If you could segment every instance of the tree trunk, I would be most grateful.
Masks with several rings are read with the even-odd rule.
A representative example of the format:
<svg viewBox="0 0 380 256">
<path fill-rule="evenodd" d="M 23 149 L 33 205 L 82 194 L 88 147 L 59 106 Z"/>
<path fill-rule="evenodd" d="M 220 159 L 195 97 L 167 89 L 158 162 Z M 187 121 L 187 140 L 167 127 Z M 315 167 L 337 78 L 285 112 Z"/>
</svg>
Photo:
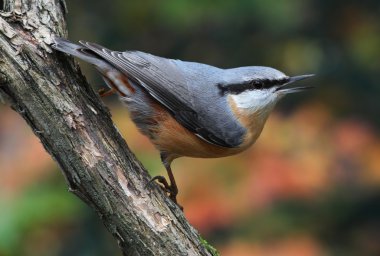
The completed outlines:
<svg viewBox="0 0 380 256">
<path fill-rule="evenodd" d="M 67 32 L 64 18 L 66 7 L 64 0 L 4 0 L 4 7 L 0 15 L 0 98 L 6 99 L 14 110 L 22 116 L 40 139 L 45 148 L 60 166 L 67 181 L 70 190 L 97 211 L 104 224 L 117 240 L 124 255 L 211 255 L 215 253 L 190 225 L 179 208 L 171 202 L 156 184 L 145 188 L 150 176 L 136 159 L 112 122 L 109 111 L 105 108 L 97 94 L 91 89 L 73 59 L 61 53 L 54 52 L 50 47 L 53 35 L 66 36 Z"/>
</svg>

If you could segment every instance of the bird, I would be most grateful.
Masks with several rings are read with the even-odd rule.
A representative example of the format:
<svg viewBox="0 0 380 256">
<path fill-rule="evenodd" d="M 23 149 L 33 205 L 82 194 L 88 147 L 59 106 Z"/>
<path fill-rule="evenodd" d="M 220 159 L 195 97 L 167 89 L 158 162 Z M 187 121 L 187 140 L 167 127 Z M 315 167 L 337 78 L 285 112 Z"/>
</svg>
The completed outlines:
<svg viewBox="0 0 380 256">
<path fill-rule="evenodd" d="M 157 181 L 171 200 L 183 209 L 177 202 L 178 188 L 171 167 L 172 161 L 180 157 L 212 158 L 224 157 L 237 154 L 249 148 L 257 139 L 261 133 L 269 115 L 278 101 L 286 95 L 306 90 L 313 86 L 288 86 L 293 83 L 313 76 L 313 74 L 294 76 L 287 76 L 282 72 L 271 67 L 257 66 L 249 66 L 225 69 L 205 64 L 161 57 L 139 51 L 114 51 L 97 44 L 81 40 L 78 44 L 57 36 L 53 40 L 52 48 L 56 50 L 76 57 L 95 66 L 109 89 L 101 92 L 102 97 L 116 92 L 129 111 L 131 119 L 142 133 L 150 139 L 160 153 L 161 160 L 167 172 L 169 183 L 164 176 L 156 176 L 150 181 Z"/>
</svg>

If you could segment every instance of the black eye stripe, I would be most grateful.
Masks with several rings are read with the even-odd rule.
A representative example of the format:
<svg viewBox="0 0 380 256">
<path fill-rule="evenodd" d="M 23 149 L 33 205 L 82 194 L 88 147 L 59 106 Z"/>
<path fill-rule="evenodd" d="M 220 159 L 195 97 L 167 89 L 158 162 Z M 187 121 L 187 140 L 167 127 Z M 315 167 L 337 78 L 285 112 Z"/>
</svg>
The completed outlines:
<svg viewBox="0 0 380 256">
<path fill-rule="evenodd" d="M 272 80 L 265 79 L 261 80 L 253 80 L 249 82 L 240 84 L 218 85 L 222 95 L 226 94 L 227 92 L 231 94 L 239 94 L 245 91 L 249 90 L 253 90 L 266 89 L 271 88 L 275 86 L 279 86 L 284 84 L 288 82 L 290 78 L 282 78 L 284 79 Z"/>
<path fill-rule="evenodd" d="M 269 79 L 263 80 L 254 80 L 250 82 L 253 88 L 251 89 L 257 89 L 270 88 L 276 86 L 278 86 L 284 84 L 290 80 L 287 78 L 283 78 L 285 79 L 273 80 L 267 80 Z"/>
</svg>

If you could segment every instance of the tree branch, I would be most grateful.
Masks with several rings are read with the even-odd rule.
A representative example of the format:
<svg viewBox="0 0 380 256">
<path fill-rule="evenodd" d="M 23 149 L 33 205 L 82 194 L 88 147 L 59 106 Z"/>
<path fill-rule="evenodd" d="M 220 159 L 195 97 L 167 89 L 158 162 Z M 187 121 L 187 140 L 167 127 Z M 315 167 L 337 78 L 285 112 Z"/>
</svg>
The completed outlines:
<svg viewBox="0 0 380 256">
<path fill-rule="evenodd" d="M 150 189 L 145 188 L 150 176 L 133 155 L 113 124 L 108 111 L 103 105 L 97 94 L 91 89 L 73 59 L 52 51 L 50 47 L 53 35 L 67 36 L 64 17 L 66 10 L 65 0 L 4 0 L 4 11 L 0 13 L 0 98 L 7 99 L 13 109 L 22 116 L 40 139 L 45 148 L 59 164 L 67 181 L 70 190 L 97 211 L 105 225 L 119 243 L 124 255 L 212 255 L 212 251 L 208 249 L 196 230 L 191 227 L 177 206 L 172 203 L 156 184 Z"/>
</svg>

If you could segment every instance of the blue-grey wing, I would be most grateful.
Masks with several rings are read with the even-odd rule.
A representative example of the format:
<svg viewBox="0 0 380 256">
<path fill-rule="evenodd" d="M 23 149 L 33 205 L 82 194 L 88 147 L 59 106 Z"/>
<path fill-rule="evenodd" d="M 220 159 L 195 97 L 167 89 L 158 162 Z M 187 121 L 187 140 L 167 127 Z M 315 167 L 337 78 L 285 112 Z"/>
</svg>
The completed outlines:
<svg viewBox="0 0 380 256">
<path fill-rule="evenodd" d="M 226 108 L 227 100 L 218 93 L 218 89 L 215 84 L 215 89 L 204 93 L 200 91 L 200 86 L 193 87 L 199 79 L 194 74 L 188 75 L 192 64 L 186 65 L 187 63 L 159 57 L 146 53 L 135 51 L 119 52 L 109 50 L 99 45 L 86 42 L 81 42 L 82 45 L 94 52 L 117 69 L 127 75 L 129 79 L 145 88 L 150 95 L 168 109 L 176 120 L 182 125 L 199 137 L 210 143 L 229 148 L 237 147 L 242 143 L 246 131 L 233 115 L 229 108 Z M 181 63 L 186 63 L 183 65 L 177 65 Z"/>
</svg>

